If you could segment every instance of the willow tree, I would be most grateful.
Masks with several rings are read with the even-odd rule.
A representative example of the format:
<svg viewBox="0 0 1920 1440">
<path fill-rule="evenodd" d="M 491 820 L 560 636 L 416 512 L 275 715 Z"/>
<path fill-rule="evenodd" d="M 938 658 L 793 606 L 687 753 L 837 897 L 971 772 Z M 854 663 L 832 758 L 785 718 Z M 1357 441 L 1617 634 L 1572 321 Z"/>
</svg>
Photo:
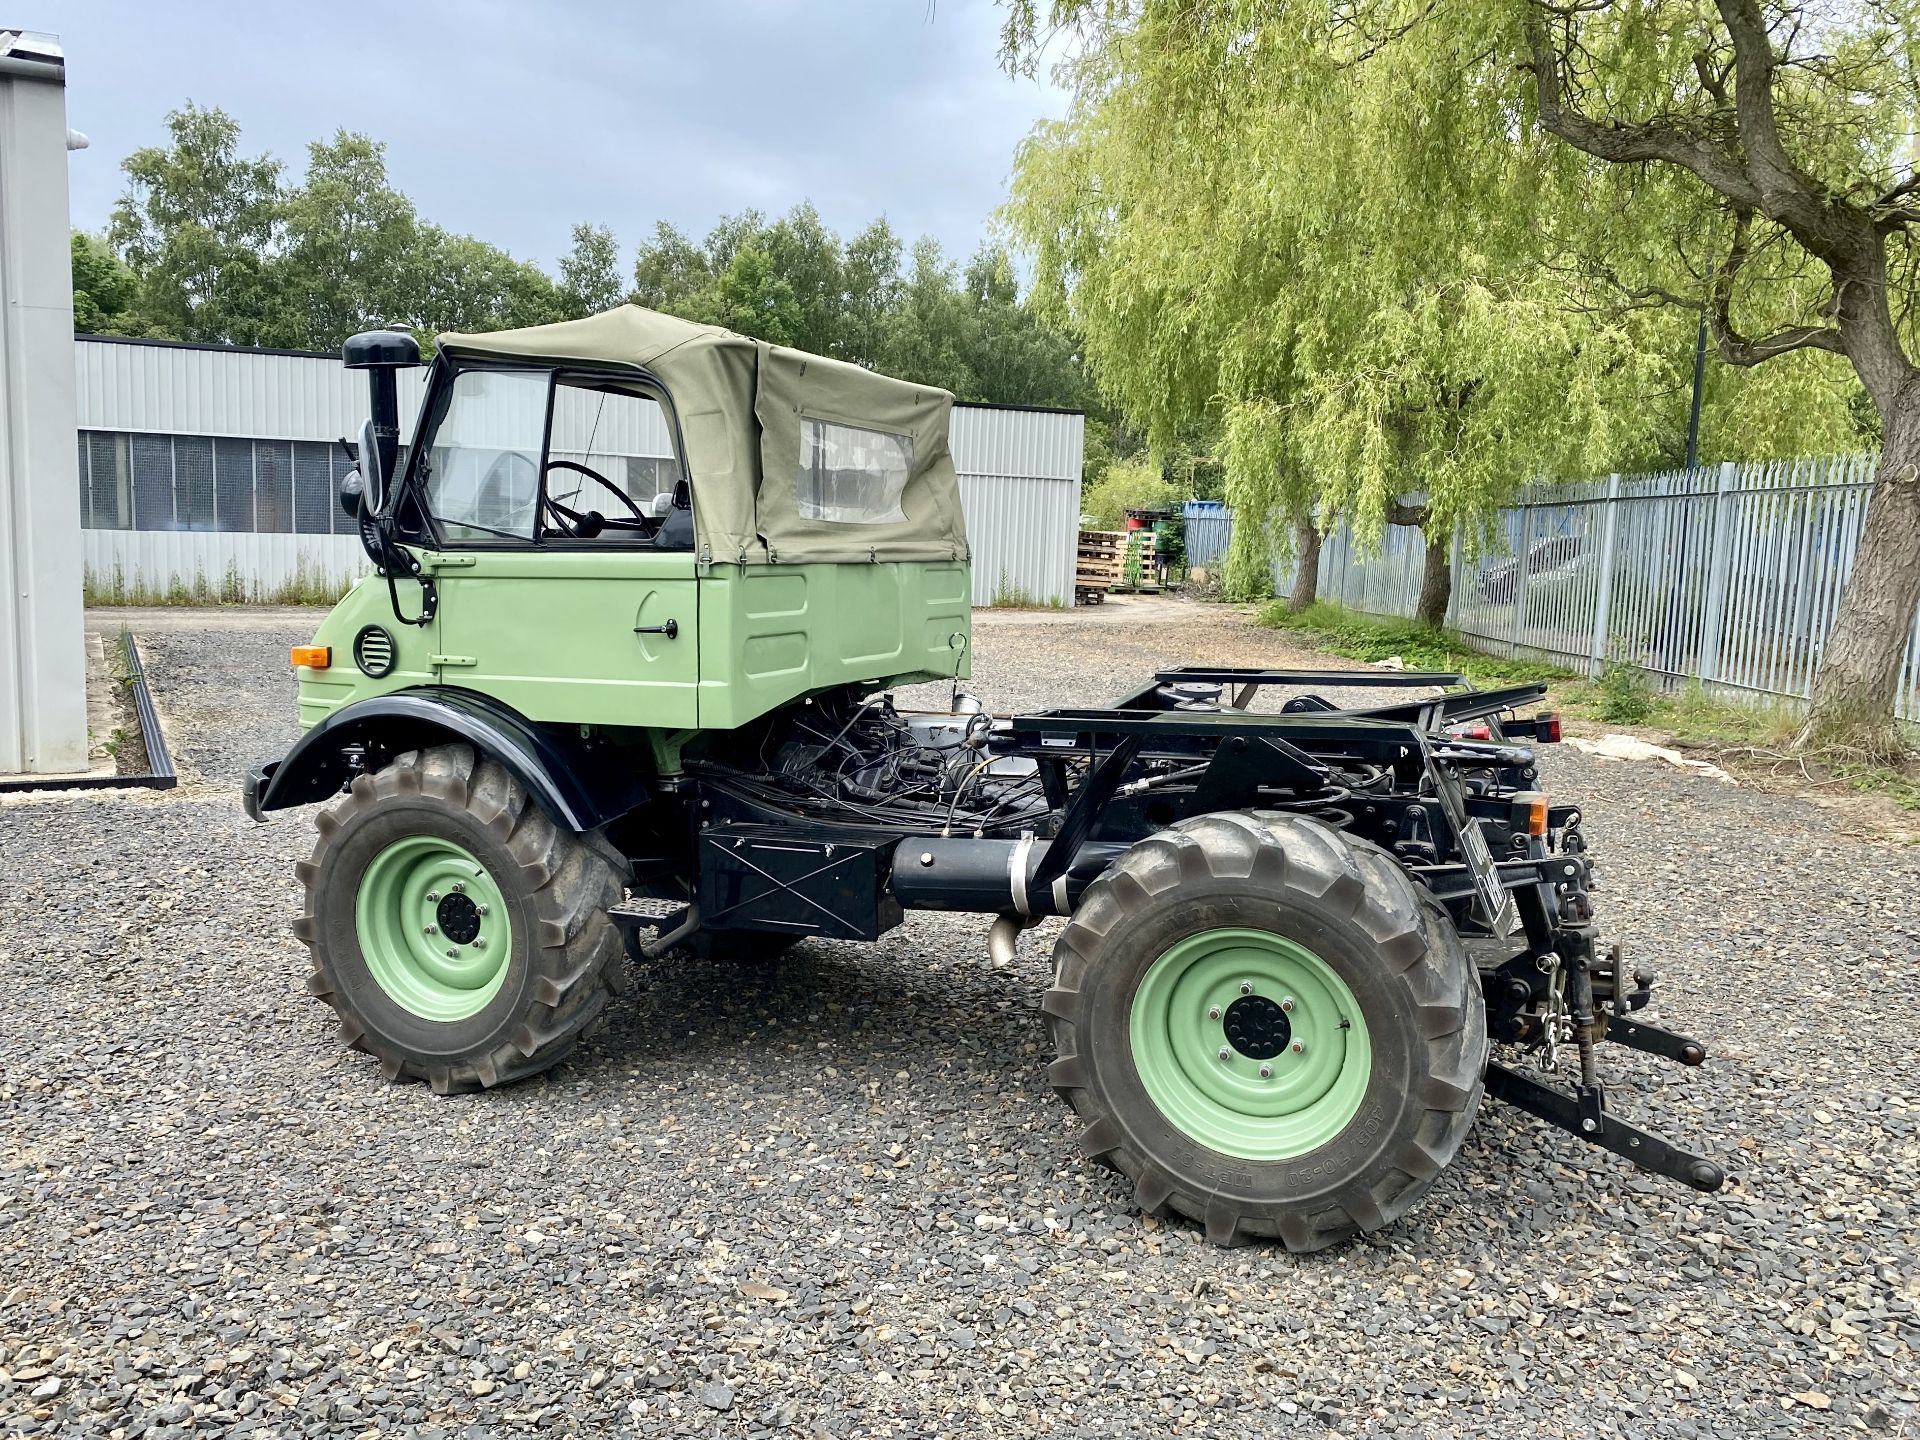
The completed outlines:
<svg viewBox="0 0 1920 1440">
<path fill-rule="evenodd" d="M 1833 433 L 1840 366 L 1868 397 L 1884 438 L 1880 473 L 1851 579 L 1816 678 L 1806 738 L 1882 751 L 1897 747 L 1891 713 L 1907 631 L 1920 598 L 1920 401 L 1912 303 L 1920 268 L 1910 237 L 1920 218 L 1920 184 L 1911 153 L 1920 22 L 1911 3 L 1760 3 L 1756 0 L 1343 0 L 1330 6 L 1231 0 L 1011 0 L 1008 53 L 1032 62 L 1041 28 L 1076 31 L 1074 134 L 1037 141 L 1087 147 L 1092 224 L 1123 240 L 1094 266 L 1115 275 L 1141 258 L 1128 207 L 1157 155 L 1181 181 L 1179 113 L 1240 118 L 1250 134 L 1215 123 L 1221 164 L 1249 194 L 1178 232 L 1216 262 L 1237 250 L 1249 271 L 1270 269 L 1266 235 L 1238 224 L 1246 208 L 1298 193 L 1300 172 L 1320 166 L 1321 186 L 1367 211 L 1336 277 L 1377 273 L 1376 241 L 1395 255 L 1433 253 L 1455 228 L 1498 268 L 1480 276 L 1496 296 L 1532 293 L 1563 318 L 1622 338 L 1643 376 L 1591 399 L 1629 407 L 1635 384 L 1670 389 L 1666 352 L 1641 342 L 1703 318 L 1726 365 L 1784 367 L 1761 386 L 1813 423 L 1766 430 L 1773 444 L 1795 431 L 1810 448 Z M 1561 422 L 1630 450 L 1635 416 L 1589 417 L 1575 403 L 1533 415 L 1533 430 Z M 1294 365 L 1268 400 L 1298 406 L 1316 373 Z M 1098 329 L 1113 292 L 1100 281 L 1081 313 Z M 1297 319 L 1296 309 L 1247 307 L 1242 323 Z M 1321 116 L 1367 115 L 1370 125 L 1330 134 Z M 1482 238 L 1522 239 L 1512 221 L 1532 235 L 1511 252 Z M 1413 272 L 1422 288 L 1449 278 L 1436 268 Z M 1185 276 L 1210 263 L 1191 257 L 1174 268 Z"/>
</svg>

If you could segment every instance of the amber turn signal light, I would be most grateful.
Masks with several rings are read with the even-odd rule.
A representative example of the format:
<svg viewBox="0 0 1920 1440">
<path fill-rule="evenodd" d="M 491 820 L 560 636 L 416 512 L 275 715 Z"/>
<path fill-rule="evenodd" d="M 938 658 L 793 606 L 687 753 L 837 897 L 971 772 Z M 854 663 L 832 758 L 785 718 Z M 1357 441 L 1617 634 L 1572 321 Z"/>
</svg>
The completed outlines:
<svg viewBox="0 0 1920 1440">
<path fill-rule="evenodd" d="M 331 650 L 328 646 L 296 646 L 291 648 L 291 663 L 295 668 L 326 669 L 330 667 Z"/>
<path fill-rule="evenodd" d="M 1538 792 L 1520 792 L 1511 797 L 1511 824 L 1513 829 L 1534 837 L 1545 837 L 1548 832 L 1549 801 L 1546 795 Z"/>
</svg>

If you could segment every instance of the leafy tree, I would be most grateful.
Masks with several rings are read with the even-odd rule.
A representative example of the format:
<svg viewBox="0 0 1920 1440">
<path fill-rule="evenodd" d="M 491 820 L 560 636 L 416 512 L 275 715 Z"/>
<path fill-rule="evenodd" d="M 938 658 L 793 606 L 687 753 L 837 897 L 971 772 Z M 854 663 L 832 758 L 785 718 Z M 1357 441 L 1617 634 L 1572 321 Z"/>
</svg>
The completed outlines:
<svg viewBox="0 0 1920 1440">
<path fill-rule="evenodd" d="M 756 243 L 764 249 L 772 269 L 789 287 L 798 310 L 798 320 L 788 343 L 814 353 L 849 359 L 846 328 L 847 299 L 843 266 L 843 251 L 839 237 L 825 227 L 811 202 L 804 202 L 765 230 Z"/>
<path fill-rule="evenodd" d="M 883 217 L 843 243 L 806 203 L 770 224 L 756 210 L 722 218 L 700 244 L 665 222 L 639 247 L 634 268 L 635 299 L 645 306 L 949 388 L 960 398 L 1004 403 L 1073 406 L 1088 402 L 1089 388 L 1073 342 L 1045 322 L 1020 294 L 1013 264 L 1004 247 L 984 245 L 962 272 L 931 238 L 916 242 L 903 275 L 901 241 Z"/>
<path fill-rule="evenodd" d="M 612 230 L 605 225 L 582 224 L 573 226 L 571 250 L 559 261 L 561 299 L 569 316 L 578 317 L 601 313 L 622 304 L 627 295 L 619 274 L 618 245 Z"/>
<path fill-rule="evenodd" d="M 647 308 L 691 319 L 697 298 L 713 281 L 713 270 L 705 251 L 676 227 L 663 220 L 657 223 L 653 239 L 639 246 L 634 269 L 634 302 Z"/>
<path fill-rule="evenodd" d="M 902 286 L 899 302 L 888 319 L 883 344 L 881 368 L 889 373 L 944 387 L 962 398 L 975 397 L 965 333 L 971 311 L 960 288 L 958 271 L 935 240 L 925 236 L 913 245 L 910 268 Z"/>
<path fill-rule="evenodd" d="M 403 319 L 427 340 L 443 331 L 471 332 L 549 323 L 566 317 L 565 301 L 554 281 L 536 265 L 515 259 L 505 251 L 469 236 L 453 234 L 429 223 L 421 226 L 404 287 L 409 302 Z"/>
<path fill-rule="evenodd" d="M 1046 326 L 1022 303 L 1011 256 L 1003 245 L 983 245 L 966 266 L 962 283 L 972 313 L 962 329 L 969 393 L 992 396 L 998 403 L 1064 407 L 1084 406 L 1089 391 L 1072 340 L 1066 333 Z"/>
<path fill-rule="evenodd" d="M 76 230 L 71 235 L 71 262 L 75 328 L 78 334 L 146 335 L 146 325 L 139 312 L 140 290 L 138 277 L 116 255 L 103 238 Z"/>
<path fill-rule="evenodd" d="M 1082 493 L 1082 509 L 1096 529 L 1119 530 L 1125 525 L 1127 509 L 1166 509 L 1180 499 L 1176 486 L 1165 478 L 1159 465 L 1143 458 L 1111 464 L 1097 481 L 1086 486 Z"/>
<path fill-rule="evenodd" d="M 1852 577 L 1819 669 L 1806 737 L 1882 753 L 1896 747 L 1891 706 L 1920 586 L 1920 393 L 1913 348 L 1920 190 L 1908 149 L 1918 17 L 1912 7 L 1723 0 L 1654 6 L 1635 0 L 1362 0 L 1329 8 L 1216 0 L 1011 0 L 1009 52 L 1031 59 L 1040 25 L 1080 30 L 1078 125 L 1024 176 L 1035 196 L 1077 177 L 1083 217 L 1065 231 L 1069 261 L 1090 258 L 1085 241 L 1118 228 L 1122 250 L 1145 231 L 1105 223 L 1107 213 L 1150 210 L 1188 240 L 1181 213 L 1199 204 L 1222 238 L 1191 264 L 1136 264 L 1161 282 L 1127 317 L 1140 337 L 1208 324 L 1219 302 L 1266 345 L 1218 369 L 1227 391 L 1314 411 L 1343 373 L 1379 402 L 1378 346 L 1319 352 L 1326 334 L 1288 297 L 1195 282 L 1263 271 L 1268 253 L 1302 254 L 1296 236 L 1342 243 L 1345 258 L 1300 281 L 1378 321 L 1382 252 L 1409 276 L 1409 338 L 1516 339 L 1528 331 L 1500 319 L 1504 308 L 1553 337 L 1580 388 L 1507 406 L 1507 423 L 1540 433 L 1572 420 L 1619 459 L 1661 443 L 1652 419 L 1635 436 L 1634 416 L 1682 393 L 1672 332 L 1704 314 L 1726 365 L 1775 367 L 1749 388 L 1722 375 L 1716 387 L 1754 400 L 1722 410 L 1720 440 L 1727 448 L 1815 445 L 1849 433 L 1848 391 L 1863 386 L 1885 436 L 1881 470 Z M 1176 180 L 1165 201 L 1134 200 L 1148 155 L 1164 158 Z M 1377 433 L 1359 449 L 1389 456 L 1406 421 L 1376 407 Z M 1214 189 L 1183 178 L 1209 140 L 1222 156 Z M 1355 508 L 1383 513 L 1388 498 L 1363 477 Z M 1450 313 L 1432 308 L 1432 289 L 1463 279 Z M 1454 384 L 1481 379 L 1478 365 L 1431 370 Z M 1182 378 L 1181 403 L 1208 380 L 1164 360 Z M 1253 357 L 1269 362 L 1260 388 L 1244 385 Z M 1754 424 L 1770 402 L 1796 423 Z M 1101 343 L 1089 330 L 1089 354 L 1105 385 Z"/>
<path fill-rule="evenodd" d="M 266 156 L 246 157 L 239 152 L 240 127 L 223 112 L 188 104 L 168 115 L 169 146 L 137 149 L 124 163 L 130 188 L 114 210 L 108 240 L 141 279 L 141 315 L 154 329 L 189 341 L 255 343 L 268 336 L 273 305 L 266 271 L 278 237 L 280 163 Z"/>
<path fill-rule="evenodd" d="M 730 262 L 711 287 L 708 313 L 700 318 L 779 345 L 792 345 L 806 323 L 806 314 L 789 281 L 779 272 L 769 251 L 755 242 L 732 250 Z"/>
<path fill-rule="evenodd" d="M 899 306 L 904 287 L 901 273 L 902 243 L 885 218 L 880 216 L 846 244 L 842 270 L 845 299 L 842 318 L 844 357 L 871 368 L 879 366 L 884 349 L 888 319 Z"/>
<path fill-rule="evenodd" d="M 420 237 L 413 203 L 388 183 L 384 145 L 342 129 L 331 142 L 311 143 L 307 170 L 301 184 L 285 194 L 279 205 L 283 252 L 267 263 L 267 279 L 274 296 L 272 330 L 275 343 L 302 348 L 332 350 L 354 332 L 403 318 L 408 310 L 409 265 Z"/>
</svg>

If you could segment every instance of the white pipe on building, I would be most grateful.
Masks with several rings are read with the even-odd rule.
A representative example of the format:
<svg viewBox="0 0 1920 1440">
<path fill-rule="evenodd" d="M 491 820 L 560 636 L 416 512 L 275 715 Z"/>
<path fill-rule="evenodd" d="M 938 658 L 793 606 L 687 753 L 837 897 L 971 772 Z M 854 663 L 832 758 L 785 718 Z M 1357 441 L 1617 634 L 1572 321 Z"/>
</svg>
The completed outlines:
<svg viewBox="0 0 1920 1440">
<path fill-rule="evenodd" d="M 76 449 L 76 408 L 63 53 L 54 36 L 0 29 L 0 773 L 58 774 L 85 770 L 88 752 L 81 546 Z"/>
</svg>

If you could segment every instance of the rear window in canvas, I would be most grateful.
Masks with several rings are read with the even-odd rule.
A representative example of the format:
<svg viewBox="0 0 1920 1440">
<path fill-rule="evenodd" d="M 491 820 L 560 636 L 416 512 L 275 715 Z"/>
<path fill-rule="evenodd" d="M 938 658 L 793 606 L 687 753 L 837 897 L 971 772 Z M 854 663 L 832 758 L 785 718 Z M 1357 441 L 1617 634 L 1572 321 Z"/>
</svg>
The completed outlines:
<svg viewBox="0 0 1920 1440">
<path fill-rule="evenodd" d="M 803 416 L 796 490 L 798 510 L 802 518 L 852 524 L 877 524 L 903 521 L 902 493 L 912 469 L 913 447 L 910 437 Z"/>
</svg>

